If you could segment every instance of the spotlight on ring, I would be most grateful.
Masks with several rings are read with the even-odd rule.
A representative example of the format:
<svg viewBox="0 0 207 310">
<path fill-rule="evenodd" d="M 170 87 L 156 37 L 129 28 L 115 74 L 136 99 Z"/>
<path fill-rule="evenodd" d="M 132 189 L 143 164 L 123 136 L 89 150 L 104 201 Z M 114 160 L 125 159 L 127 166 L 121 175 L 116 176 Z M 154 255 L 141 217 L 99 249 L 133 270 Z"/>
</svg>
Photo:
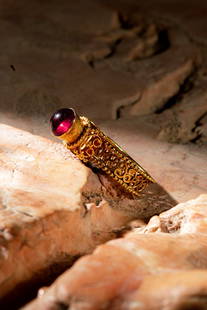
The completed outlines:
<svg viewBox="0 0 207 310">
<path fill-rule="evenodd" d="M 54 113 L 50 120 L 53 134 L 62 140 L 66 147 L 79 158 L 82 162 L 100 170 L 105 174 L 109 176 L 121 186 L 123 190 L 140 198 L 141 193 L 151 184 L 156 183 L 156 181 L 135 161 L 118 145 L 101 131 L 95 124 L 85 117 L 79 117 L 76 113 L 74 109 L 70 108 L 71 109 L 61 109 Z"/>
</svg>

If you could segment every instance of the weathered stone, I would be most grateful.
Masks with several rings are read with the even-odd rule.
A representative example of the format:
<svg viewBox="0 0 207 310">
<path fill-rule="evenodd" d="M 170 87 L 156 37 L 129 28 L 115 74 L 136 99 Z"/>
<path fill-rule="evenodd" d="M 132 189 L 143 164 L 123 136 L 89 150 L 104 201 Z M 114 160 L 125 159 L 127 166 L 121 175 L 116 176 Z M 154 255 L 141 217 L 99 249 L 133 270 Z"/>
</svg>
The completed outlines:
<svg viewBox="0 0 207 310">
<path fill-rule="evenodd" d="M 173 196 L 177 201 L 182 202 L 195 198 L 206 191 L 207 181 L 206 150 L 205 146 L 189 145 L 180 145 L 172 144 L 156 140 L 159 133 L 157 118 L 153 116 L 149 116 L 130 119 L 120 119 L 114 123 L 113 121 L 104 122 L 101 126 L 102 130 L 117 142 L 129 154 L 148 171 L 149 171 L 156 181 L 163 185 Z"/>
<path fill-rule="evenodd" d="M 1 102 L 0 121 L 37 133 L 46 135 L 45 123 L 54 111 L 65 106 L 76 108 L 80 114 L 85 114 L 94 120 L 104 120 L 126 117 L 131 118 L 135 116 L 154 114 L 157 125 L 162 125 L 162 131 L 158 137 L 171 142 L 181 142 L 198 141 L 202 143 L 206 142 L 205 124 L 195 129 L 195 122 L 199 124 L 200 118 L 191 117 L 191 112 L 186 109 L 185 116 L 182 112 L 182 104 L 185 110 L 185 101 L 176 99 L 184 95 L 183 85 L 188 84 L 189 79 L 193 79 L 192 88 L 193 100 L 197 101 L 196 85 L 200 80 L 206 69 L 205 23 L 199 14 L 206 10 L 206 5 L 199 0 L 196 4 L 186 5 L 184 0 L 179 3 L 179 7 L 185 7 L 184 11 L 178 10 L 174 2 L 170 0 L 169 5 L 164 5 L 161 0 L 155 4 L 152 0 L 147 3 L 139 3 L 138 7 L 136 1 L 114 1 L 105 6 L 97 1 L 80 1 L 72 3 L 44 1 L 44 5 L 37 1 L 22 1 L 18 4 L 8 1 L 3 3 L 0 15 L 0 29 L 1 38 L 0 47 L 3 52 L 0 56 L 1 80 Z M 165 109 L 181 103 L 176 113 L 167 113 L 167 123 Z M 206 112 L 206 108 L 202 107 L 202 117 Z M 179 132 L 173 131 L 176 126 Z"/>
<path fill-rule="evenodd" d="M 165 110 L 161 117 L 161 129 L 159 133 L 158 138 L 162 140 L 166 140 L 170 142 L 177 143 L 183 142 L 186 143 L 190 141 L 206 142 L 207 138 L 207 134 L 206 130 L 207 120 L 204 118 L 207 113 L 207 103 L 206 105 L 207 98 L 206 85 L 206 81 L 202 81 L 198 86 L 194 87 L 194 91 L 186 94 L 181 102 L 175 105 L 170 109 Z"/>
<path fill-rule="evenodd" d="M 142 115 L 151 114 L 155 112 L 159 112 L 171 98 L 179 93 L 181 87 L 189 76 L 191 76 L 195 70 L 197 65 L 198 55 L 192 45 L 186 41 L 182 39 L 182 36 L 177 36 L 174 32 L 170 37 L 171 46 L 165 53 L 157 55 L 156 57 L 149 60 L 149 65 L 151 64 L 152 67 L 148 67 L 149 73 L 146 70 L 146 73 L 142 72 L 142 76 L 146 75 L 146 86 L 142 87 L 140 97 L 135 104 L 131 104 L 129 111 L 130 115 Z M 171 59 L 176 59 L 176 61 L 171 62 Z M 139 78 L 141 79 L 141 75 Z"/>
<path fill-rule="evenodd" d="M 204 195 L 195 200 L 184 203 L 151 220 L 144 230 L 139 228 L 128 234 L 123 238 L 111 241 L 97 248 L 93 254 L 78 260 L 72 268 L 55 281 L 53 285 L 45 290 L 44 294 L 23 309 L 27 310 L 40 309 L 57 309 L 62 304 L 75 310 L 91 310 L 100 309 L 104 304 L 104 309 L 144 309 L 166 309 L 170 310 L 181 309 L 190 306 L 205 309 L 207 300 L 207 225 L 206 217 L 207 201 L 207 195 Z M 161 224 L 153 224 L 157 221 Z M 153 229 L 156 225 L 159 229 Z"/>
<path fill-rule="evenodd" d="M 159 204 L 156 199 L 150 203 L 142 199 L 134 199 L 125 194 L 110 180 L 93 173 L 90 169 L 86 167 L 61 145 L 2 124 L 0 128 L 1 133 L 0 158 L 1 163 L 0 172 L 0 257 L 0 297 L 2 302 L 8 297 L 10 302 L 11 296 L 20 298 L 22 291 L 27 289 L 26 282 L 46 280 L 49 275 L 54 276 L 58 271 L 54 270 L 54 265 L 58 265 L 60 270 L 68 267 L 75 258 L 81 255 L 89 253 L 98 245 L 112 238 L 116 238 L 132 219 L 149 217 L 169 208 L 167 202 Z M 158 191 L 162 190 L 156 185 Z"/>
<path fill-rule="evenodd" d="M 168 272 L 158 275 L 146 276 L 145 279 L 137 291 L 136 291 L 128 298 L 126 300 L 124 304 L 125 309 L 129 309 L 134 308 L 138 310 L 162 310 L 160 309 L 173 310 L 198 309 L 205 310 L 207 305 L 207 287 L 206 283 L 207 279 L 207 271 L 201 270 L 193 270 L 189 271 L 177 271 L 173 273 L 168 273 Z M 152 292 L 152 298 L 149 298 L 149 292 Z M 122 304 L 119 300 L 118 306 Z"/>
<path fill-rule="evenodd" d="M 206 221 L 207 195 L 200 195 L 197 199 L 191 200 L 187 202 L 179 204 L 175 207 L 170 210 L 163 213 L 158 216 L 152 217 L 147 226 L 146 226 L 139 232 L 148 233 L 152 232 L 157 233 L 163 232 L 164 233 L 176 233 L 183 234 L 190 233 L 188 234 L 202 233 L 207 234 L 206 227 L 207 224 Z"/>
<path fill-rule="evenodd" d="M 112 137 L 179 201 L 186 201 L 206 191 L 207 181 L 206 147 L 187 142 L 205 144 L 207 137 L 206 105 L 207 41 L 206 13 L 207 5 L 205 1 L 150 0 L 142 2 L 134 0 L 93 1 L 87 0 L 76 1 L 24 0 L 18 2 L 6 0 L 1 2 L 0 23 L 1 47 L 0 62 L 0 121 L 39 135 L 50 136 L 48 121 L 54 111 L 64 107 L 74 107 L 80 115 L 86 115 Z M 131 218 L 151 215 L 151 205 L 142 207 L 127 200 L 112 199 L 111 205 L 99 200 L 100 196 L 91 197 L 93 192 L 103 195 L 103 186 L 95 175 L 70 158 L 61 146 L 29 135 L 26 143 L 19 141 L 17 131 L 26 140 L 25 133 L 4 127 L 1 136 L 4 151 L 1 168 L 2 188 L 0 197 L 4 199 L 1 216 L 2 234 L 2 278 L 1 292 L 12 291 L 12 297 L 20 291 L 12 288 L 15 284 L 33 277 L 37 270 L 44 269 L 58 262 L 65 268 L 76 256 L 91 252 L 96 245 L 119 235 Z M 150 276 L 149 283 L 143 281 L 142 292 L 146 309 L 155 306 L 160 310 L 162 304 L 149 296 L 146 289 L 151 283 L 158 299 L 169 291 L 174 294 L 173 284 L 176 280 L 185 286 L 184 297 L 186 301 L 191 286 L 196 295 L 189 302 L 205 302 L 205 286 L 200 285 L 206 275 L 192 271 L 194 275 L 182 273 L 161 285 L 165 274 Z M 193 223 L 187 219 L 191 215 L 173 209 L 171 213 L 151 219 L 148 230 L 178 232 L 181 221 L 183 230 L 194 230 L 197 224 L 205 231 L 205 221 L 197 221 L 195 214 Z M 77 168 L 76 178 L 69 167 L 65 168 L 65 160 Z M 10 144 L 15 142 L 14 135 L 20 145 L 14 151 Z M 71 184 L 80 178 L 85 179 L 82 184 Z M 81 189 L 84 194 L 83 201 L 77 194 Z M 71 207 L 79 205 L 79 200 L 81 207 L 72 212 Z M 185 145 L 171 144 L 167 142 L 189 143 Z M 51 172 L 51 154 L 55 173 Z M 177 213 L 187 221 L 186 227 Z M 47 278 L 46 271 L 37 276 Z M 60 178 L 66 174 L 73 180 Z M 162 285 L 164 291 L 160 296 L 159 289 Z M 103 180 L 104 184 L 110 188 L 110 184 Z M 54 274 L 54 265 L 49 272 Z M 49 184 L 47 178 L 52 175 Z M 167 257 L 170 251 L 163 253 Z M 73 192 L 68 193 L 69 186 Z M 201 283 L 196 282 L 199 276 Z M 172 260 L 178 259 L 173 255 Z M 36 261 L 30 258 L 37 257 Z"/>
</svg>

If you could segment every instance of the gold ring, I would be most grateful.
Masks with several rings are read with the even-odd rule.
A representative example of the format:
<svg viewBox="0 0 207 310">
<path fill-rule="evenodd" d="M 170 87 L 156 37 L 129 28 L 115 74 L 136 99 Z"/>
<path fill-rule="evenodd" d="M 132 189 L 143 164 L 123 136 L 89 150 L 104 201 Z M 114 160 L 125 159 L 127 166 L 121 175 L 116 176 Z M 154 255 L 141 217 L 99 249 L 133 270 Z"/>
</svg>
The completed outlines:
<svg viewBox="0 0 207 310">
<path fill-rule="evenodd" d="M 118 145 L 110 138 L 103 133 L 95 124 L 85 117 L 79 117 L 73 109 L 69 109 L 61 109 L 54 113 L 50 120 L 52 128 L 53 134 L 62 140 L 65 146 L 83 162 L 95 168 L 99 169 L 114 180 L 126 191 L 136 196 L 140 196 L 140 194 L 149 184 L 156 183 L 152 177 Z"/>
</svg>

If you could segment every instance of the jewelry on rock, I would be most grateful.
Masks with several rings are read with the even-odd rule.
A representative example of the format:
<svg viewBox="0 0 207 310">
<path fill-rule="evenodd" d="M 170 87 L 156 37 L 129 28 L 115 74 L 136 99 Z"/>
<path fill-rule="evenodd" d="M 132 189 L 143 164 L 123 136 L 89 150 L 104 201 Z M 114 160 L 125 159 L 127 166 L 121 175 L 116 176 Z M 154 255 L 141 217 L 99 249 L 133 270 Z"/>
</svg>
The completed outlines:
<svg viewBox="0 0 207 310">
<path fill-rule="evenodd" d="M 118 145 L 101 131 L 95 124 L 85 117 L 79 117 L 73 109 L 69 109 L 62 109 L 53 114 L 50 121 L 51 123 L 53 134 L 62 140 L 65 146 L 83 162 L 101 170 L 105 174 L 109 176 L 114 180 L 127 192 L 139 197 L 144 190 L 151 184 L 156 183 L 156 182 L 151 176 Z"/>
</svg>

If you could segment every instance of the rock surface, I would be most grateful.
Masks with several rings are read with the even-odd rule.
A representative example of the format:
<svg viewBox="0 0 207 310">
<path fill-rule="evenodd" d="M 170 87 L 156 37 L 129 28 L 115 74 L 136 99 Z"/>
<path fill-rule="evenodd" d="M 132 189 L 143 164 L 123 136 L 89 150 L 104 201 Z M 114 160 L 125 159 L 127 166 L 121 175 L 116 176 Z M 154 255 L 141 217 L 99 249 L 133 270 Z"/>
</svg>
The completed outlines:
<svg viewBox="0 0 207 310">
<path fill-rule="evenodd" d="M 180 204 L 170 210 L 163 213 L 158 216 L 155 216 L 151 218 L 147 226 L 140 230 L 140 232 L 147 233 L 152 232 L 157 233 L 161 232 L 166 233 L 176 233 L 183 234 L 190 233 L 188 234 L 202 233 L 207 234 L 206 229 L 207 221 L 206 212 L 207 204 L 206 195 L 201 195 L 199 198 Z"/>
<path fill-rule="evenodd" d="M 98 174 L 94 174 L 90 169 L 86 167 L 61 145 L 5 125 L 0 125 L 1 136 L 0 149 L 0 159 L 1 163 L 0 172 L 0 254 L 0 295 L 1 301 L 8 297 L 20 294 L 20 286 L 25 289 L 26 282 L 46 280 L 47 275 L 54 276 L 67 267 L 79 256 L 89 253 L 98 245 L 110 239 L 116 238 L 122 230 L 126 229 L 129 222 L 133 219 L 149 217 L 169 208 L 167 202 L 161 204 L 155 199 L 154 204 L 151 200 L 145 202 L 144 199 L 134 199 L 127 196 L 106 178 L 101 180 Z"/>
<path fill-rule="evenodd" d="M 158 129 L 156 138 L 174 142 L 185 143 L 191 141 L 204 144 L 206 140 L 206 117 L 207 112 L 206 97 L 206 27 L 205 15 L 207 4 L 201 0 L 189 4 L 184 0 L 178 2 L 170 0 L 167 5 L 161 0 L 150 0 L 146 3 L 133 0 L 93 1 L 89 0 L 70 3 L 64 0 L 58 1 L 29 1 L 24 0 L 19 3 L 4 0 L 0 14 L 1 53 L 0 57 L 1 79 L 1 89 L 0 96 L 1 102 L 0 121 L 28 130 L 46 135 L 45 123 L 54 110 L 69 105 L 96 121 L 129 117 L 127 128 L 134 116 L 139 120 L 144 115 L 153 116 Z"/>
<path fill-rule="evenodd" d="M 55 110 L 64 107 L 74 107 L 80 115 L 85 115 L 95 122 L 145 168 L 162 185 L 181 203 L 206 192 L 207 180 L 207 148 L 207 106 L 206 102 L 207 66 L 207 32 L 206 21 L 207 3 L 202 0 L 193 1 L 181 0 L 149 0 L 144 2 L 133 0 L 81 0 L 77 1 L 55 0 L 16 1 L 1 1 L 0 20 L 0 122 L 20 128 L 45 137 L 51 137 L 48 127 L 48 120 Z M 48 273 L 57 274 L 67 267 L 78 256 L 91 252 L 96 245 L 117 237 L 123 231 L 130 220 L 144 215 L 148 217 L 153 214 L 151 206 L 145 211 L 137 202 L 113 200 L 113 208 L 102 202 L 99 195 L 91 200 L 91 192 L 103 193 L 99 178 L 69 156 L 61 146 L 1 125 L 2 160 L 0 169 L 1 187 L 0 193 L 2 238 L 1 270 L 0 277 L 2 281 L 1 292 L 11 291 L 14 298 L 14 284 L 31 278 L 48 277 Z M 203 281 L 205 274 L 198 271 L 179 271 L 177 276 L 169 274 L 164 290 L 170 290 L 174 296 L 174 289 L 168 289 L 178 282 L 185 286 L 185 290 L 179 292 L 178 304 L 189 295 L 189 305 L 199 300 L 199 307 L 205 307 L 205 285 Z M 154 233 L 172 232 L 179 234 L 179 228 L 193 232 L 197 224 L 205 231 L 205 221 L 191 221 L 190 214 L 186 215 L 187 227 L 177 214 L 183 214 L 177 207 L 161 216 L 153 218 L 148 226 L 140 229 Z M 142 293 L 146 307 L 160 307 L 159 290 L 155 289 L 161 285 L 166 273 L 162 273 L 159 280 L 157 275 L 149 275 L 149 280 L 157 294 L 157 299 L 145 300 L 149 293 L 144 289 L 150 284 L 144 279 Z M 66 162 L 77 168 L 75 172 L 65 166 Z M 80 188 L 86 194 L 80 198 Z M 73 183 L 81 177 L 82 183 Z M 49 268 L 49 272 L 37 271 Z M 74 231 L 74 225 L 81 228 Z M 171 299 L 165 302 L 172 305 Z M 66 173 L 71 179 L 63 177 Z M 200 277 L 200 285 L 196 281 Z M 139 226 L 144 224 L 134 222 Z M 190 290 L 196 294 L 190 295 Z"/>
<path fill-rule="evenodd" d="M 138 228 L 121 239 L 110 241 L 96 249 L 93 254 L 79 259 L 72 268 L 55 281 L 53 285 L 42 292 L 41 296 L 24 308 L 25 310 L 42 309 L 60 309 L 61 305 L 66 309 L 82 310 L 109 309 L 153 309 L 165 309 L 169 310 L 180 309 L 206 309 L 207 303 L 207 221 L 206 217 L 207 203 L 207 195 L 202 195 L 196 199 L 179 205 L 169 211 L 165 212 L 158 217 L 153 217 L 145 228 Z"/>
<path fill-rule="evenodd" d="M 0 59 L 1 76 L 0 95 L 0 122 L 8 124 L 49 138 L 48 121 L 51 115 L 56 109 L 64 107 L 74 107 L 80 115 L 85 115 L 104 129 L 122 145 L 145 167 L 149 162 L 153 176 L 170 191 L 172 173 L 175 186 L 180 185 L 175 197 L 181 202 L 193 198 L 206 190 L 206 138 L 207 134 L 206 73 L 206 43 L 205 20 L 202 16 L 207 10 L 206 2 L 199 0 L 186 5 L 186 0 L 178 1 L 169 0 L 167 5 L 161 0 L 150 0 L 146 3 L 134 1 L 117 0 L 100 2 L 88 0 L 71 3 L 64 0 L 58 1 L 48 1 L 24 0 L 17 4 L 12 1 L 4 1 L 0 15 L 1 52 Z M 181 147 L 171 143 L 187 143 Z M 154 165 L 161 165 L 159 171 Z M 162 163 L 167 164 L 162 171 Z"/>
</svg>

